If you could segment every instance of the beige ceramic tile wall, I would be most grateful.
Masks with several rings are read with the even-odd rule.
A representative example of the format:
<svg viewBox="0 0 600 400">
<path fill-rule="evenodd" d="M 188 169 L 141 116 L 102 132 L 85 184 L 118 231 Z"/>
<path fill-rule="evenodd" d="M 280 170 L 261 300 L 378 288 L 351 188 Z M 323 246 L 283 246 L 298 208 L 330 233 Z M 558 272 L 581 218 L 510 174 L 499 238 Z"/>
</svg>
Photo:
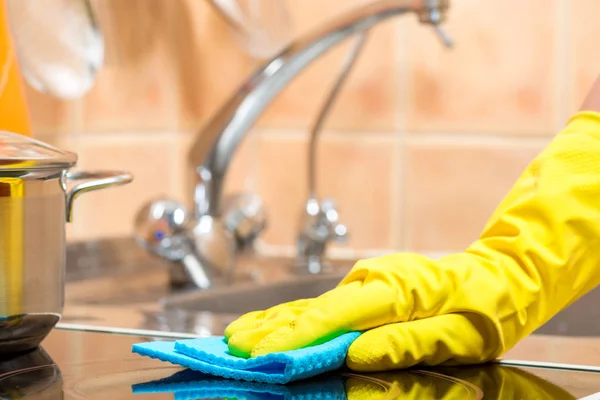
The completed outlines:
<svg viewBox="0 0 600 400">
<path fill-rule="evenodd" d="M 351 233 L 349 244 L 337 246 L 361 252 L 398 250 L 441 251 L 459 250 L 476 238 L 485 221 L 524 167 L 561 127 L 578 105 L 600 68 L 594 40 L 600 33 L 593 17 L 600 13 L 598 0 L 487 0 L 453 0 L 447 28 L 457 43 L 453 50 L 444 49 L 431 30 L 418 25 L 413 16 L 392 20 L 373 30 L 366 48 L 327 123 L 318 152 L 318 194 L 335 198 Z M 70 240 L 131 234 L 134 213 L 146 200 L 163 195 L 184 199 L 187 151 L 194 135 L 258 63 L 242 53 L 224 23 L 205 2 L 194 0 L 99 0 L 99 16 L 107 31 L 108 63 L 91 92 L 78 102 L 61 102 L 30 90 L 28 94 L 37 136 L 79 152 L 82 168 L 128 169 L 137 177 L 131 186 L 82 196 L 76 206 L 74 223 L 69 227 Z M 306 195 L 306 148 L 308 132 L 315 114 L 348 48 L 346 44 L 314 64 L 285 90 L 262 117 L 237 154 L 228 183 L 228 190 L 255 190 L 265 199 L 270 217 L 270 226 L 263 243 L 276 251 L 292 248 L 295 226 Z M 288 0 L 296 34 L 303 34 L 346 9 L 368 0 Z"/>
</svg>

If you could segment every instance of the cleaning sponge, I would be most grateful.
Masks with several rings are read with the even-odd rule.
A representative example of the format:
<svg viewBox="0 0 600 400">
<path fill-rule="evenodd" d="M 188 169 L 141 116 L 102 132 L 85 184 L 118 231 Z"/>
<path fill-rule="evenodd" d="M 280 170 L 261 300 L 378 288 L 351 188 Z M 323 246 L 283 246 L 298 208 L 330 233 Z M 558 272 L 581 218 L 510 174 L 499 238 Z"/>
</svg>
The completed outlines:
<svg viewBox="0 0 600 400">
<path fill-rule="evenodd" d="M 360 336 L 360 332 L 350 332 L 322 344 L 301 349 L 271 354 L 248 359 L 234 356 L 229 353 L 227 344 L 223 337 L 213 337 L 181 340 L 176 342 L 168 341 L 158 341 L 134 344 L 132 352 L 174 364 L 207 374 L 231 379 L 278 384 L 283 384 L 315 376 L 338 369 L 344 365 L 346 354 L 352 342 Z"/>
</svg>

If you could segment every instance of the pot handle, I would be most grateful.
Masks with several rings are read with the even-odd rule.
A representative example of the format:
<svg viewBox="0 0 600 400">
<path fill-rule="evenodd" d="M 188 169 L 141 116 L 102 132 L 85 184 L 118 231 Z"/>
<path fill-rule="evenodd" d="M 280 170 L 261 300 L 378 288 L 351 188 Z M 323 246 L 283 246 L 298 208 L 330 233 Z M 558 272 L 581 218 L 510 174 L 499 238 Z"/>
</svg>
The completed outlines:
<svg viewBox="0 0 600 400">
<path fill-rule="evenodd" d="M 93 179 L 93 180 L 76 185 L 67 193 L 66 202 L 66 218 L 67 222 L 72 222 L 72 217 L 73 201 L 81 194 L 86 192 L 103 189 L 108 187 L 124 185 L 131 182 L 133 178 L 132 174 L 121 171 L 78 171 L 74 172 L 68 172 L 66 175 L 66 182 L 73 181 Z"/>
</svg>

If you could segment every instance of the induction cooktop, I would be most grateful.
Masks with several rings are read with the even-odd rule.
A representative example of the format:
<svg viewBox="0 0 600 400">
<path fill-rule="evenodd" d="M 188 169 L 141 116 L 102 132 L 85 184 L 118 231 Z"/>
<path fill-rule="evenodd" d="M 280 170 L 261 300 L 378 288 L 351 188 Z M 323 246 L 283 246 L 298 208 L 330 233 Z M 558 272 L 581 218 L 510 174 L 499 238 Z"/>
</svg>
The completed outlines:
<svg viewBox="0 0 600 400">
<path fill-rule="evenodd" d="M 352 400 L 373 399 L 545 399 L 595 399 L 594 394 L 600 392 L 600 373 L 547 367 L 526 368 L 494 364 L 484 366 L 423 369 L 364 375 L 343 370 L 316 378 L 287 385 L 273 385 L 234 381 L 208 376 L 173 365 L 131 354 L 131 346 L 135 343 L 152 340 L 152 337 L 107 333 L 68 331 L 55 329 L 37 350 L 25 354 L 0 359 L 0 399 L 174 399 L 178 400 L 215 399 L 348 399 Z"/>
</svg>

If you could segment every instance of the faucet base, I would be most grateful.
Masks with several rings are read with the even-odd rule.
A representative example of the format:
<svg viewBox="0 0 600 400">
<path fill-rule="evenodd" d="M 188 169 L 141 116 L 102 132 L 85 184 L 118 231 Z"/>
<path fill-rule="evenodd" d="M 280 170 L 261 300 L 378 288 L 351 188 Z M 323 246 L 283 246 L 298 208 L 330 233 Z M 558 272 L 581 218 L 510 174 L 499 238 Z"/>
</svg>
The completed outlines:
<svg viewBox="0 0 600 400">
<path fill-rule="evenodd" d="M 311 256 L 309 257 L 296 257 L 293 263 L 291 272 L 296 275 L 313 275 L 330 273 L 334 271 L 334 268 L 331 262 L 329 262 L 326 258 L 317 256 Z"/>
</svg>

